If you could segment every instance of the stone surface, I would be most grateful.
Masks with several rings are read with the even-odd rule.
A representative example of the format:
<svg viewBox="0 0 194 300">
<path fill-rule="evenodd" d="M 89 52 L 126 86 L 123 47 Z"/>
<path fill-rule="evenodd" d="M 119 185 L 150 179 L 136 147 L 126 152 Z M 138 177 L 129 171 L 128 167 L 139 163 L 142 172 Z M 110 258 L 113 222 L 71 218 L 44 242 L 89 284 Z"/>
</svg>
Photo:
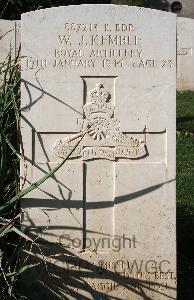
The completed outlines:
<svg viewBox="0 0 194 300">
<path fill-rule="evenodd" d="M 182 0 L 178 1 L 170 0 L 144 0 L 144 3 L 145 7 L 149 7 L 149 8 L 161 10 L 170 12 L 174 13 L 179 17 L 181 17 L 194 18 L 194 4 L 193 0 Z"/>
<path fill-rule="evenodd" d="M 177 18 L 177 89 L 180 90 L 194 90 L 194 61 L 193 57 L 194 53 L 194 34 L 193 36 L 194 28 L 194 21 L 193 19 L 183 18 Z"/>
<path fill-rule="evenodd" d="M 12 21 L 0 19 L 0 63 L 3 63 L 5 60 L 10 50 L 13 56 L 14 57 L 15 57 L 20 45 L 20 22 L 19 20 L 15 21 Z"/>
<path fill-rule="evenodd" d="M 25 212 L 23 222 L 31 233 L 38 237 L 38 241 L 46 260 L 47 268 L 44 263 L 38 272 L 32 275 L 32 279 L 26 278 L 27 288 L 36 279 L 36 286 L 40 283 L 40 289 L 33 290 L 30 298 L 46 299 L 48 292 L 53 293 L 53 299 L 66 294 L 67 299 L 175 299 L 176 293 L 175 190 L 175 107 L 176 85 L 176 17 L 172 14 L 148 9 L 124 6 L 104 5 L 84 5 L 48 9 L 24 14 L 22 18 L 22 130 L 27 168 L 27 182 L 33 183 L 55 166 L 79 143 L 71 157 L 55 174 L 22 200 L 21 205 Z M 36 260 L 41 256 L 39 248 L 35 246 Z M 25 174 L 25 168 L 21 167 L 21 175 Z"/>
<path fill-rule="evenodd" d="M 13 60 L 16 56 L 20 45 L 20 21 L 12 21 L 0 19 L 0 66 L 5 62 L 10 52 Z M 2 74 L 0 74 L 0 81 L 1 83 Z"/>
<path fill-rule="evenodd" d="M 182 6 L 182 9 L 177 11 L 173 11 L 173 5 L 178 1 L 171 0 L 169 1 L 168 1 L 170 5 L 170 11 L 171 11 L 177 14 L 178 18 L 179 17 L 194 18 L 194 4 L 193 0 L 181 0 L 177 2 L 179 2 L 178 6 L 176 4 L 175 7 L 180 7 Z"/>
<path fill-rule="evenodd" d="M 2 64 L 5 60 L 10 50 L 14 48 L 15 37 L 14 33 L 15 29 L 15 23 L 11 21 L 5 20 L 0 20 L 0 53 L 1 53 L 0 57 L 0 61 Z"/>
</svg>

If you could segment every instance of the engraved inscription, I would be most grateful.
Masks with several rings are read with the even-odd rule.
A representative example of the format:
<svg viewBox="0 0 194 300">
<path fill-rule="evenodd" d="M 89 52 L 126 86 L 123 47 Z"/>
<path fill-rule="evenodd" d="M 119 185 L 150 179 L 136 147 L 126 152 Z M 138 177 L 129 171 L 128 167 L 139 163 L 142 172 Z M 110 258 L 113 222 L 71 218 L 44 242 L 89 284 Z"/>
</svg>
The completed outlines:
<svg viewBox="0 0 194 300">
<path fill-rule="evenodd" d="M 190 48 L 181 48 L 177 50 L 177 55 L 183 55 L 186 56 L 184 55 L 192 56 L 192 50 L 194 49 Z"/>
<path fill-rule="evenodd" d="M 84 148 L 82 153 L 83 157 L 83 160 L 88 160 L 96 158 L 103 158 L 105 159 L 114 161 L 115 159 L 115 152 L 113 148 L 107 147 L 88 147 Z"/>
<path fill-rule="evenodd" d="M 164 70 L 174 67 L 176 63 L 166 57 L 156 58 L 150 56 L 148 50 L 145 49 L 145 38 L 139 34 L 138 30 L 134 24 L 107 24 L 95 24 L 65 23 L 60 32 L 56 36 L 56 45 L 53 45 L 52 54 L 53 52 L 53 57 L 48 58 L 28 57 L 26 59 L 26 69 L 33 69 L 55 68 L 60 69 L 93 69 L 98 67 L 105 69 L 120 69 L 127 68 L 139 70 L 150 69 L 154 68 Z M 187 52 L 192 54 L 189 49 L 185 48 L 177 55 L 186 55 Z"/>
</svg>

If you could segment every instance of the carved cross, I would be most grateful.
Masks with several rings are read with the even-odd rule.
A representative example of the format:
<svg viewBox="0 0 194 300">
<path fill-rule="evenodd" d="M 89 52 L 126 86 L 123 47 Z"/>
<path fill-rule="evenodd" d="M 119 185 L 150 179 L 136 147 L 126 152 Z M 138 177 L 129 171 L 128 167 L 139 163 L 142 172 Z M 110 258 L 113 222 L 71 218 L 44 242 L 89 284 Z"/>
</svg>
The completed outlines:
<svg viewBox="0 0 194 300">
<path fill-rule="evenodd" d="M 56 156 L 63 158 L 69 153 L 81 137 L 83 133 L 88 127 L 88 131 L 71 156 L 71 159 L 81 158 L 83 162 L 84 178 L 85 190 L 84 197 L 84 228 L 84 238 L 95 235 L 103 236 L 114 236 L 114 205 L 115 165 L 120 159 L 124 159 L 126 163 L 130 159 L 144 158 L 147 154 L 147 149 L 144 141 L 134 138 L 126 133 L 122 133 L 119 122 L 114 116 L 115 107 L 110 103 L 111 95 L 104 87 L 102 83 L 97 83 L 95 88 L 89 92 L 89 102 L 83 105 L 83 109 L 85 118 L 79 121 L 83 128 L 77 133 L 62 140 L 57 140 L 52 150 Z M 87 206 L 87 202 L 90 202 L 90 207 Z"/>
</svg>

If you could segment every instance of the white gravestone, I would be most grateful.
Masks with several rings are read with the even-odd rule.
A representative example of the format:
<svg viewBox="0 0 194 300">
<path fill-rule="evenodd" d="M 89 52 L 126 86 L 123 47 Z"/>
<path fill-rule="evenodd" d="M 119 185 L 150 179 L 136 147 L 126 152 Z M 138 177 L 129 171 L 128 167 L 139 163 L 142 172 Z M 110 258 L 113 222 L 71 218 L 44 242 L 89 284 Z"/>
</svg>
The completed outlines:
<svg viewBox="0 0 194 300">
<path fill-rule="evenodd" d="M 193 36 L 194 28 L 194 21 L 193 19 L 185 18 L 179 18 L 181 17 L 177 18 L 177 90 L 194 90 L 194 58 L 193 60 L 194 54 L 194 34 Z"/>
<path fill-rule="evenodd" d="M 17 50 L 19 49 L 20 41 L 20 21 L 12 21 L 0 19 L 0 63 L 2 64 L 5 60 L 10 52 L 11 52 L 13 59 L 14 59 L 17 54 Z"/>
<path fill-rule="evenodd" d="M 176 85 L 176 17 L 172 14 L 143 8 L 108 5 L 84 5 L 48 9 L 27 13 L 22 16 L 22 128 L 24 148 L 27 164 L 27 182 L 33 183 L 54 167 L 80 142 L 68 161 L 50 178 L 23 199 L 21 204 L 25 212 L 23 223 L 38 239 L 40 245 L 52 241 L 43 251 L 48 265 L 56 275 L 61 272 L 59 277 L 54 276 L 46 291 L 39 290 L 39 299 L 44 299 L 49 291 L 55 295 L 66 295 L 67 299 L 146 299 L 169 299 L 175 297 L 176 257 L 175 224 L 175 107 Z M 36 274 L 35 279 L 46 276 L 45 269 Z M 26 171 L 21 169 L 21 175 Z"/>
<path fill-rule="evenodd" d="M 194 18 L 194 4 L 193 0 L 181 0 L 179 1 L 169 0 L 170 7 L 170 11 L 176 13 L 178 17 L 190 18 Z M 176 10 L 174 11 L 173 11 L 173 7 Z M 177 9 L 178 7 L 178 11 Z"/>
<path fill-rule="evenodd" d="M 2 68 L 0 71 L 0 86 L 2 81 L 3 84 L 4 76 L 3 70 L 5 70 L 6 69 L 2 66 L 7 63 L 9 55 L 11 55 L 11 59 L 13 60 L 17 57 L 19 48 L 20 46 L 20 21 L 12 21 L 0 19 L 0 68 Z"/>
</svg>

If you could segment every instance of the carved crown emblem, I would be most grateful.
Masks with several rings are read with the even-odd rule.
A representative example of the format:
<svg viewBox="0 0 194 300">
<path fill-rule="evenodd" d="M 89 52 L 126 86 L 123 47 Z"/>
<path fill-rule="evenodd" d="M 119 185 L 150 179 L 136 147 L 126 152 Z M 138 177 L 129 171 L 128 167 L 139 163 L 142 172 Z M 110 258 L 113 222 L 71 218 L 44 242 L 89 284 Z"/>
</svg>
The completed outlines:
<svg viewBox="0 0 194 300">
<path fill-rule="evenodd" d="M 110 104 L 111 95 L 110 94 L 106 89 L 105 91 L 103 84 L 101 83 L 97 83 L 95 89 L 91 90 L 89 94 L 90 102 L 84 105 L 83 108 L 86 117 L 88 117 L 93 113 L 98 112 L 107 113 L 110 117 L 112 116 L 114 111 L 114 107 Z"/>
<path fill-rule="evenodd" d="M 106 90 L 105 91 L 104 87 L 102 83 L 97 83 L 96 86 L 96 88 L 90 91 L 89 96 L 91 101 L 101 103 L 99 102 L 104 103 L 109 102 L 109 101 L 111 97 L 110 93 Z"/>
</svg>

